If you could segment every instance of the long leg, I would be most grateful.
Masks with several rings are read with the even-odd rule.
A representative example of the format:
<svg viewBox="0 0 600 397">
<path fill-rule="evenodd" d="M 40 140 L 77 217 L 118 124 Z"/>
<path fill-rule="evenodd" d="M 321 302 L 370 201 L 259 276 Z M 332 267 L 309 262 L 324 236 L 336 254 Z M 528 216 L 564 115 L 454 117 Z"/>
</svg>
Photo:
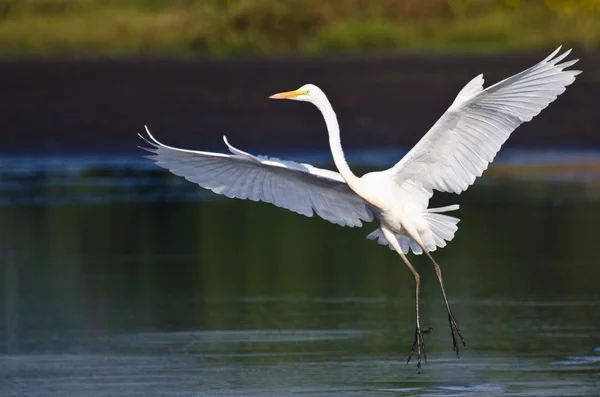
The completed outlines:
<svg viewBox="0 0 600 397">
<path fill-rule="evenodd" d="M 417 353 L 417 365 L 418 371 L 420 374 L 421 362 L 421 355 L 423 355 L 424 361 L 427 362 L 427 356 L 425 351 L 425 347 L 423 333 L 420 326 L 419 309 L 419 301 L 420 277 L 401 249 L 394 234 L 388 230 L 382 227 L 382 230 L 387 240 L 401 257 L 412 273 L 415 279 L 416 287 L 415 301 L 416 303 L 416 322 L 415 339 L 409 355 L 406 362 L 409 363 L 416 349 Z"/>
<path fill-rule="evenodd" d="M 446 294 L 443 281 L 440 267 L 426 248 L 423 245 L 422 248 L 425 253 L 432 262 L 436 275 L 439 281 L 443 296 L 447 311 L 453 342 L 453 346 L 456 353 L 457 357 L 459 356 L 459 345 L 457 341 L 459 337 L 464 347 L 466 347 L 466 343 L 460 332 L 458 325 L 454 316 L 452 313 Z"/>
</svg>

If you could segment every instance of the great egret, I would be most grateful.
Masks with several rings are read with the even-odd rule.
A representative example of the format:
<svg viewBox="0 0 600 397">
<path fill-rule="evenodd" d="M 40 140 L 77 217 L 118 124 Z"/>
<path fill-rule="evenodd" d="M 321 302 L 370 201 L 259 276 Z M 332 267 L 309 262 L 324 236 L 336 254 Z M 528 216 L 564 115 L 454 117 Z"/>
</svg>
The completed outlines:
<svg viewBox="0 0 600 397">
<path fill-rule="evenodd" d="M 231 154 L 185 150 L 164 145 L 154 138 L 146 126 L 149 140 L 140 135 L 152 148 L 146 148 L 158 165 L 203 187 L 228 197 L 267 202 L 309 217 L 315 212 L 324 219 L 343 226 L 362 226 L 361 221 L 371 222 L 376 216 L 380 223 L 379 227 L 367 236 L 396 251 L 413 274 L 416 284 L 416 323 L 415 338 L 407 362 L 417 351 L 417 369 L 421 369 L 421 356 L 427 359 L 419 316 L 419 275 L 405 255 L 411 250 L 416 254 L 425 253 L 431 261 L 440 284 L 447 312 L 455 353 L 459 354 L 458 338 L 466 346 L 446 296 L 440 268 L 430 253 L 453 239 L 459 219 L 441 213 L 459 209 L 458 204 L 439 208 L 427 208 L 434 190 L 459 194 L 470 186 L 483 172 L 512 132 L 522 123 L 529 121 L 562 93 L 581 71 L 563 70 L 575 64 L 577 60 L 563 62 L 570 50 L 557 57 L 560 48 L 532 67 L 485 89 L 482 74 L 465 85 L 449 108 L 412 150 L 392 168 L 358 177 L 350 169 L 345 159 L 340 140 L 340 132 L 335 112 L 323 91 L 310 83 L 296 90 L 272 95 L 273 99 L 289 99 L 313 103 L 321 112 L 328 128 L 330 149 L 338 172 L 322 169 L 309 165 L 249 154 L 233 147 L 223 138 Z"/>
</svg>

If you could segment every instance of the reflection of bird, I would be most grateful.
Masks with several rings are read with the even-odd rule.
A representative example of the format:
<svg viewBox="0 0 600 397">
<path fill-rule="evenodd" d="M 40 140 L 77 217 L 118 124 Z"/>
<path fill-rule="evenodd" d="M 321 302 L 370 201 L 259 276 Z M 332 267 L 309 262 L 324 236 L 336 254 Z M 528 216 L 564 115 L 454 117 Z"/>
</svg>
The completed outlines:
<svg viewBox="0 0 600 397">
<path fill-rule="evenodd" d="M 462 89 L 450 107 L 429 131 L 405 157 L 392 168 L 358 177 L 350 169 L 344 158 L 336 115 L 326 96 L 318 87 L 308 84 L 295 91 L 274 94 L 271 98 L 311 102 L 321 111 L 327 126 L 333 159 L 339 173 L 293 162 L 252 155 L 234 148 L 225 140 L 231 154 L 214 153 L 179 149 L 163 145 L 149 133 L 152 157 L 157 164 L 190 181 L 225 196 L 267 202 L 310 217 L 315 212 L 324 219 L 343 226 L 362 226 L 361 221 L 370 221 L 377 217 L 380 222 L 379 228 L 367 236 L 396 251 L 412 272 L 416 281 L 416 327 L 415 338 L 408 361 L 416 350 L 420 370 L 422 353 L 426 360 L 422 330 L 419 321 L 419 275 L 405 256 L 411 249 L 416 255 L 424 252 L 432 262 L 441 287 L 449 319 L 454 348 L 458 356 L 459 348 L 458 339 L 466 346 L 450 308 L 444 289 L 440 267 L 429 253 L 454 238 L 459 219 L 441 213 L 459 209 L 457 204 L 440 208 L 427 208 L 433 190 L 456 193 L 466 190 L 487 167 L 510 134 L 521 124 L 530 120 L 561 94 L 580 72 L 566 69 L 578 60 L 563 62 L 569 50 L 556 58 L 559 48 L 540 63 L 484 90 L 482 75 L 477 76 Z"/>
</svg>

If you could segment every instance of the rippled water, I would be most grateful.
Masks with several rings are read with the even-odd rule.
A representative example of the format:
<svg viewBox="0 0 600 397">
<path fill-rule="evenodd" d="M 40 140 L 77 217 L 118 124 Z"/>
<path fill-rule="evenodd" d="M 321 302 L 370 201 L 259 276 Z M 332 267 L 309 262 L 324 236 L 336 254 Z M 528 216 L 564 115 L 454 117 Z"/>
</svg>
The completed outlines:
<svg viewBox="0 0 600 397">
<path fill-rule="evenodd" d="M 364 238 L 376 225 L 366 225 L 361 229 L 341 228 L 316 218 L 310 219 L 264 204 L 218 199 L 134 156 L 88 157 L 3 157 L 0 161 L 0 326 L 0 396 L 204 396 L 354 396 L 377 395 L 406 396 L 600 396 L 600 264 L 595 252 L 600 211 L 595 153 L 529 153 L 509 151 L 482 181 L 461 196 L 441 195 L 434 204 L 461 203 L 459 231 L 454 241 L 435 255 L 443 268 L 448 294 L 468 345 L 458 360 L 453 353 L 440 290 L 430 265 L 422 258 L 412 258 L 422 276 L 422 324 L 434 330 L 425 335 L 429 362 L 418 375 L 414 363 L 405 364 L 414 334 L 414 284 L 411 274 L 393 253 Z M 369 168 L 389 160 L 386 153 L 354 153 Z M 319 155 L 301 159 L 319 162 Z"/>
</svg>

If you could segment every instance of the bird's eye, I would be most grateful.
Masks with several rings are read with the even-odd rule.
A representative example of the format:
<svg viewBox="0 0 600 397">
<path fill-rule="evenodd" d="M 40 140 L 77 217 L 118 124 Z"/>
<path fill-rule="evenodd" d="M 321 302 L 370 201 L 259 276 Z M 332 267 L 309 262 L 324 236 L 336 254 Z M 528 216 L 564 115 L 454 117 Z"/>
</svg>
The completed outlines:
<svg viewBox="0 0 600 397">
<path fill-rule="evenodd" d="M 310 90 L 305 90 L 305 95 L 310 95 Z"/>
</svg>

